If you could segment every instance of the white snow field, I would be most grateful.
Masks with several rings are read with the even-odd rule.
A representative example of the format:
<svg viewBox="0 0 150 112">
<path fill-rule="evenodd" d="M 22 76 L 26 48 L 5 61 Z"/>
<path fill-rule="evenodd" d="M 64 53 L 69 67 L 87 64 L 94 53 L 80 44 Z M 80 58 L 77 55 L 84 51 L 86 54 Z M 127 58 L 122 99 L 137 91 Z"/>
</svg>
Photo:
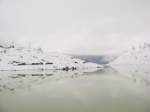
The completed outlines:
<svg viewBox="0 0 150 112">
<path fill-rule="evenodd" d="M 43 50 L 39 48 L 39 49 L 28 48 L 22 47 L 18 47 L 10 46 L 8 47 L 0 46 L 0 69 L 1 71 L 8 70 L 51 70 L 49 69 L 55 70 L 59 69 L 70 70 L 81 69 L 86 68 L 84 69 L 91 68 L 98 68 L 103 66 L 94 63 L 88 62 L 85 61 L 71 56 L 59 53 L 49 53 L 43 52 Z"/>
<path fill-rule="evenodd" d="M 142 43 L 144 44 L 139 45 L 135 47 L 135 46 L 133 47 L 129 50 L 121 55 L 115 60 L 111 63 L 110 64 L 110 65 L 114 65 L 118 64 L 120 65 L 129 64 L 134 65 L 132 64 L 139 65 L 143 65 L 150 64 L 150 44 L 146 43 Z"/>
</svg>

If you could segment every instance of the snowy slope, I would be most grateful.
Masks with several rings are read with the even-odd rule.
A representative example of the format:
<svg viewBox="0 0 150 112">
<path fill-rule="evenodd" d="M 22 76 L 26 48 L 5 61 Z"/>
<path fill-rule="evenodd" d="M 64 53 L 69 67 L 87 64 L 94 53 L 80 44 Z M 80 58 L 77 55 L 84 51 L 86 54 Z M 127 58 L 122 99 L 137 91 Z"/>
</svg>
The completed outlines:
<svg viewBox="0 0 150 112">
<path fill-rule="evenodd" d="M 0 46 L 0 70 L 34 70 L 39 69 L 43 70 L 48 69 L 64 69 L 66 70 L 71 69 L 88 68 L 94 68 L 101 67 L 100 65 L 93 63 L 86 62 L 83 60 L 66 55 L 58 53 L 46 53 L 41 50 L 43 49 L 34 49 L 30 48 L 18 47 L 17 48 L 13 46 L 11 47 L 6 47 Z"/>
<path fill-rule="evenodd" d="M 137 47 L 132 47 L 129 51 L 124 53 L 118 58 L 111 63 L 111 65 L 116 64 L 150 64 L 150 44 L 144 43 L 144 44 L 136 46 Z"/>
</svg>

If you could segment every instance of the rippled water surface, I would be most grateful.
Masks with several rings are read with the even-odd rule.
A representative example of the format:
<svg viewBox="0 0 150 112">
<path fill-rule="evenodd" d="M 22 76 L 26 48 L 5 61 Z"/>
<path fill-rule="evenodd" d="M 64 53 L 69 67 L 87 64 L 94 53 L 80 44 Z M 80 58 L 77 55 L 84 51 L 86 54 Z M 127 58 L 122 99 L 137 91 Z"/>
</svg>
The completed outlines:
<svg viewBox="0 0 150 112">
<path fill-rule="evenodd" d="M 148 66 L 132 66 L 120 67 L 121 66 L 112 68 L 110 66 L 100 70 L 89 70 L 71 71 L 67 72 L 63 71 L 26 71 L 10 72 L 6 71 L 4 72 L 0 72 L 0 112 L 150 112 L 150 71 Z"/>
</svg>

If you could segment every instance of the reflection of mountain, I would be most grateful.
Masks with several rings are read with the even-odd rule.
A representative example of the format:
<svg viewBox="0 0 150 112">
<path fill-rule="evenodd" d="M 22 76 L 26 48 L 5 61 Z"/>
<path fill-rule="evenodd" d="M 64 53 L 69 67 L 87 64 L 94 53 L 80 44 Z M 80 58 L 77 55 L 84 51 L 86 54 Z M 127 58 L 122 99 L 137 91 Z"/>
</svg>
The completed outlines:
<svg viewBox="0 0 150 112">
<path fill-rule="evenodd" d="M 149 73 L 150 75 L 150 70 L 148 66 L 114 66 L 114 68 L 109 67 L 105 67 L 102 69 L 85 69 L 73 71 L 62 71 L 56 70 L 42 71 L 38 70 L 32 71 L 6 71 L 0 72 L 0 91 L 4 91 L 8 90 L 9 91 L 13 91 L 23 89 L 29 89 L 35 86 L 37 86 L 48 82 L 48 83 L 52 82 L 51 83 L 58 81 L 62 81 L 64 80 L 77 78 L 87 76 L 93 76 L 99 78 L 104 77 L 118 79 L 122 78 L 126 80 L 130 80 L 135 83 L 140 85 L 143 84 L 147 86 L 150 86 L 150 78 Z"/>
<path fill-rule="evenodd" d="M 90 112 L 94 111 L 99 112 L 122 112 L 123 109 L 126 112 L 148 112 L 146 108 L 149 108 L 150 101 L 149 97 L 149 93 L 144 87 L 142 88 L 132 81 L 117 72 L 113 68 L 107 67 L 105 69 L 96 71 L 93 70 L 89 71 L 84 70 L 82 71 L 72 71 L 67 72 L 63 71 L 41 71 L 19 72 L 20 71 L 7 73 L 2 71 L 0 77 L 1 79 L 0 84 L 2 87 L 2 92 L 0 92 L 0 105 L 5 112 L 21 112 L 24 110 L 23 112 L 78 112 Z"/>
<path fill-rule="evenodd" d="M 106 75 L 113 74 L 117 74 L 119 73 L 110 67 L 106 67 L 103 69 L 94 69 L 96 68 L 90 69 L 84 69 L 73 71 L 64 71 L 54 70 L 42 71 L 38 70 L 32 71 L 4 71 L 0 72 L 0 91 L 7 90 L 14 91 L 16 89 L 25 89 L 30 88 L 37 85 L 40 85 L 41 83 L 52 82 L 60 80 L 65 80 L 69 78 L 75 78 L 83 76 L 98 75 Z"/>
<path fill-rule="evenodd" d="M 20 88 L 24 89 L 31 88 L 33 86 L 40 85 L 42 83 L 51 82 L 60 80 L 64 80 L 70 78 L 76 78 L 81 76 L 87 73 L 93 72 L 99 69 L 80 69 L 82 70 L 68 71 L 69 72 L 65 71 L 56 70 L 40 71 L 41 70 L 37 71 L 36 70 L 34 71 L 4 71 L 0 72 L 1 76 L 0 74 L 0 91 L 7 90 L 14 91 L 16 89 L 22 89 Z"/>
<path fill-rule="evenodd" d="M 113 75 L 111 74 L 116 75 L 118 75 L 120 73 L 113 68 L 108 66 L 107 66 L 102 69 L 98 69 L 97 71 L 93 71 L 92 73 L 89 72 L 89 74 L 87 71 L 86 75 L 91 74 L 95 74 L 102 75 Z"/>
<path fill-rule="evenodd" d="M 145 86 L 150 86 L 150 70 L 149 66 L 145 65 L 121 65 L 123 66 L 119 65 L 114 66 L 112 67 L 114 68 L 122 75 L 123 75 L 128 78 L 132 80 L 137 83 L 142 84 L 140 83 L 147 85 Z"/>
</svg>

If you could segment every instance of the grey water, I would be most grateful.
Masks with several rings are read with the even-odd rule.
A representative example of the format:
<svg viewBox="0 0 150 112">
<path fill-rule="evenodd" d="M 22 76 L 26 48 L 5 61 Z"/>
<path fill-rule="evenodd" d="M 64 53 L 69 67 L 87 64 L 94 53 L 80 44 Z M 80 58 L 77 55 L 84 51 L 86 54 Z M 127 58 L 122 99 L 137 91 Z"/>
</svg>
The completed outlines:
<svg viewBox="0 0 150 112">
<path fill-rule="evenodd" d="M 127 66 L 123 67 L 117 66 L 113 68 L 111 67 L 106 67 L 103 69 L 94 70 L 96 69 L 87 70 L 71 71 L 68 72 L 64 71 L 19 71 L 11 72 L 7 71 L 3 72 L 0 72 L 0 112 L 150 112 L 150 71 L 148 66 Z"/>
</svg>

